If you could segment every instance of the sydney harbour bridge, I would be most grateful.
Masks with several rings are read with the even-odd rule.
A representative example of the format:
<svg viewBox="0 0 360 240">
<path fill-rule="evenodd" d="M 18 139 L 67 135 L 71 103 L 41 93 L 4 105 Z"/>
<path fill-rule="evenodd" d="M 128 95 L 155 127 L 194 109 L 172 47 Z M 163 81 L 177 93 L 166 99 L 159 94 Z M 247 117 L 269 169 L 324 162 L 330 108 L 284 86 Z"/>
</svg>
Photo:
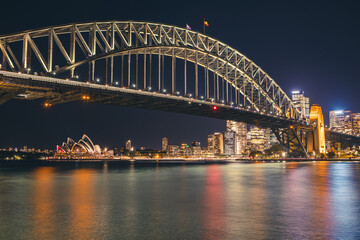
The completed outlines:
<svg viewBox="0 0 360 240">
<path fill-rule="evenodd" d="M 124 21 L 108 21 L 70 24 L 45 28 L 0 36 L 0 53 L 2 60 L 0 71 L 0 105 L 13 98 L 26 100 L 43 99 L 45 106 L 75 101 L 80 101 L 169 111 L 243 122 L 269 128 L 273 131 L 284 148 L 294 157 L 308 157 L 310 152 L 325 153 L 325 136 L 334 138 L 352 145 L 359 145 L 360 137 L 332 132 L 324 128 L 324 122 L 320 106 L 312 106 L 309 121 L 302 114 L 287 95 L 274 80 L 258 66 L 240 52 L 224 43 L 204 34 L 175 26 L 148 22 Z"/>
</svg>

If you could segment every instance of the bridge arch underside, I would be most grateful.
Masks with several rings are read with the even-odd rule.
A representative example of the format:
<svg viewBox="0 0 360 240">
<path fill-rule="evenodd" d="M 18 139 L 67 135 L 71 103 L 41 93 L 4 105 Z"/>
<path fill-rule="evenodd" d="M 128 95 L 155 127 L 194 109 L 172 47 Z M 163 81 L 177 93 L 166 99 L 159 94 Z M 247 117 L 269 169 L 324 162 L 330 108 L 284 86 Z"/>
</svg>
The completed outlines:
<svg viewBox="0 0 360 240">
<path fill-rule="evenodd" d="M 219 102 L 238 108 L 250 109 L 256 112 L 297 121 L 303 121 L 302 117 L 289 98 L 276 83 L 259 67 L 238 51 L 219 41 L 203 34 L 178 27 L 155 23 L 126 21 L 122 22 L 113 21 L 111 22 L 93 22 L 51 27 L 9 35 L 0 36 L 0 47 L 3 59 L 2 69 L 31 74 L 38 72 L 43 75 L 59 78 L 69 78 L 74 80 L 95 83 L 97 79 L 101 79 L 101 83 L 108 85 L 117 85 L 130 88 L 134 86 L 138 89 L 146 89 L 150 87 L 154 91 L 163 91 L 175 95 L 189 96 L 209 102 Z M 77 75 L 81 76 L 78 80 Z"/>
<path fill-rule="evenodd" d="M 152 89 L 159 92 L 166 91 L 171 94 L 187 96 L 214 102 L 219 102 L 249 109 L 259 112 L 271 114 L 278 116 L 290 116 L 290 110 L 285 105 L 281 108 L 270 98 L 268 93 L 237 68 L 233 65 L 215 55 L 193 49 L 181 47 L 177 47 L 162 46 L 160 47 L 146 47 L 130 49 L 126 49 L 115 53 L 105 54 L 90 58 L 62 68 L 55 71 L 58 75 L 81 65 L 89 65 L 89 75 L 88 80 L 95 83 L 98 75 L 97 72 L 109 72 L 105 78 L 106 84 L 128 87 L 134 86 L 138 89 Z M 101 68 L 97 71 L 96 64 L 101 61 L 106 61 L 105 65 L 105 69 Z M 116 67 L 111 67 L 115 62 L 119 62 Z M 117 75 L 115 68 L 120 68 Z"/>
</svg>

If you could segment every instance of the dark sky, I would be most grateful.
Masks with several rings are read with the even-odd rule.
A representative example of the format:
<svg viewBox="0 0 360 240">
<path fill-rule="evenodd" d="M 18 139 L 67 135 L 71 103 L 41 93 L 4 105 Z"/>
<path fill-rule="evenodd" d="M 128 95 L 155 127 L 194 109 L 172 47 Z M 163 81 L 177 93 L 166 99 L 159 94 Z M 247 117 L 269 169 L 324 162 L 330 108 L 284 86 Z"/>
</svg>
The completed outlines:
<svg viewBox="0 0 360 240">
<path fill-rule="evenodd" d="M 206 33 L 237 49 L 260 66 L 288 93 L 294 90 L 303 89 L 311 102 L 322 105 L 327 120 L 328 111 L 336 109 L 349 109 L 355 112 L 360 112 L 360 1 L 217 1 L 216 3 L 209 1 L 93 1 L 86 1 L 48 1 L 42 4 L 35 1 L 14 2 L 6 1 L 1 4 L 0 34 L 6 34 L 24 30 L 69 23 L 99 20 L 140 20 L 158 22 L 180 26 L 188 24 L 195 30 L 202 31 L 202 19 L 206 18 L 210 25 Z M 88 134 L 96 143 L 112 147 L 124 145 L 125 140 L 131 138 L 136 146 L 144 146 L 160 148 L 161 137 L 168 136 L 171 144 L 177 144 L 199 140 L 206 146 L 206 136 L 212 132 L 224 130 L 225 121 L 201 117 L 163 112 L 125 108 L 121 107 L 75 103 L 59 105 L 49 110 L 44 110 L 39 101 L 27 102 L 13 100 L 0 106 L 0 147 L 29 145 L 27 146 L 53 148 L 69 136 L 76 140 L 84 133 Z"/>
</svg>

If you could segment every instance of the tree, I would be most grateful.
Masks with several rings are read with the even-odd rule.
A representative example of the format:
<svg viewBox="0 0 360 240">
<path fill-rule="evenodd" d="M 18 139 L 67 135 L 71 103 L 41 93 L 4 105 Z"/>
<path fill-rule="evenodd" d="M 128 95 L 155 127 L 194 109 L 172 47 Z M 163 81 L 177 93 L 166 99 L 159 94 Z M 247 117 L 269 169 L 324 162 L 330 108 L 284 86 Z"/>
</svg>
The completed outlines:
<svg viewBox="0 0 360 240">
<path fill-rule="evenodd" d="M 336 156 L 335 152 L 331 151 L 329 153 L 328 151 L 327 157 L 330 158 L 334 158 Z"/>
<path fill-rule="evenodd" d="M 264 150 L 264 152 L 266 156 L 270 156 L 278 153 L 281 153 L 283 150 L 282 146 L 279 144 L 271 146 L 269 149 Z"/>
<path fill-rule="evenodd" d="M 250 158 L 261 157 L 263 156 L 262 152 L 260 151 L 252 151 L 249 155 Z"/>
</svg>

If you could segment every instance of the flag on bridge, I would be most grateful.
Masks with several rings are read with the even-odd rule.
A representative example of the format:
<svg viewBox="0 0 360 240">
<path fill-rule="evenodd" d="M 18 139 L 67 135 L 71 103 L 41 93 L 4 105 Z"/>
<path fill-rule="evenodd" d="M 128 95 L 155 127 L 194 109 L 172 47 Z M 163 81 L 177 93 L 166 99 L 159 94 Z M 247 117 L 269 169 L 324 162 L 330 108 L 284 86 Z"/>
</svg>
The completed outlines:
<svg viewBox="0 0 360 240">
<path fill-rule="evenodd" d="M 203 25 L 204 23 L 203 28 L 203 32 L 205 35 L 205 26 L 208 27 L 209 27 L 209 25 L 207 21 L 206 21 L 204 17 Z"/>
<path fill-rule="evenodd" d="M 186 23 L 186 28 L 187 30 L 191 30 L 191 27 L 187 24 Z"/>
</svg>

